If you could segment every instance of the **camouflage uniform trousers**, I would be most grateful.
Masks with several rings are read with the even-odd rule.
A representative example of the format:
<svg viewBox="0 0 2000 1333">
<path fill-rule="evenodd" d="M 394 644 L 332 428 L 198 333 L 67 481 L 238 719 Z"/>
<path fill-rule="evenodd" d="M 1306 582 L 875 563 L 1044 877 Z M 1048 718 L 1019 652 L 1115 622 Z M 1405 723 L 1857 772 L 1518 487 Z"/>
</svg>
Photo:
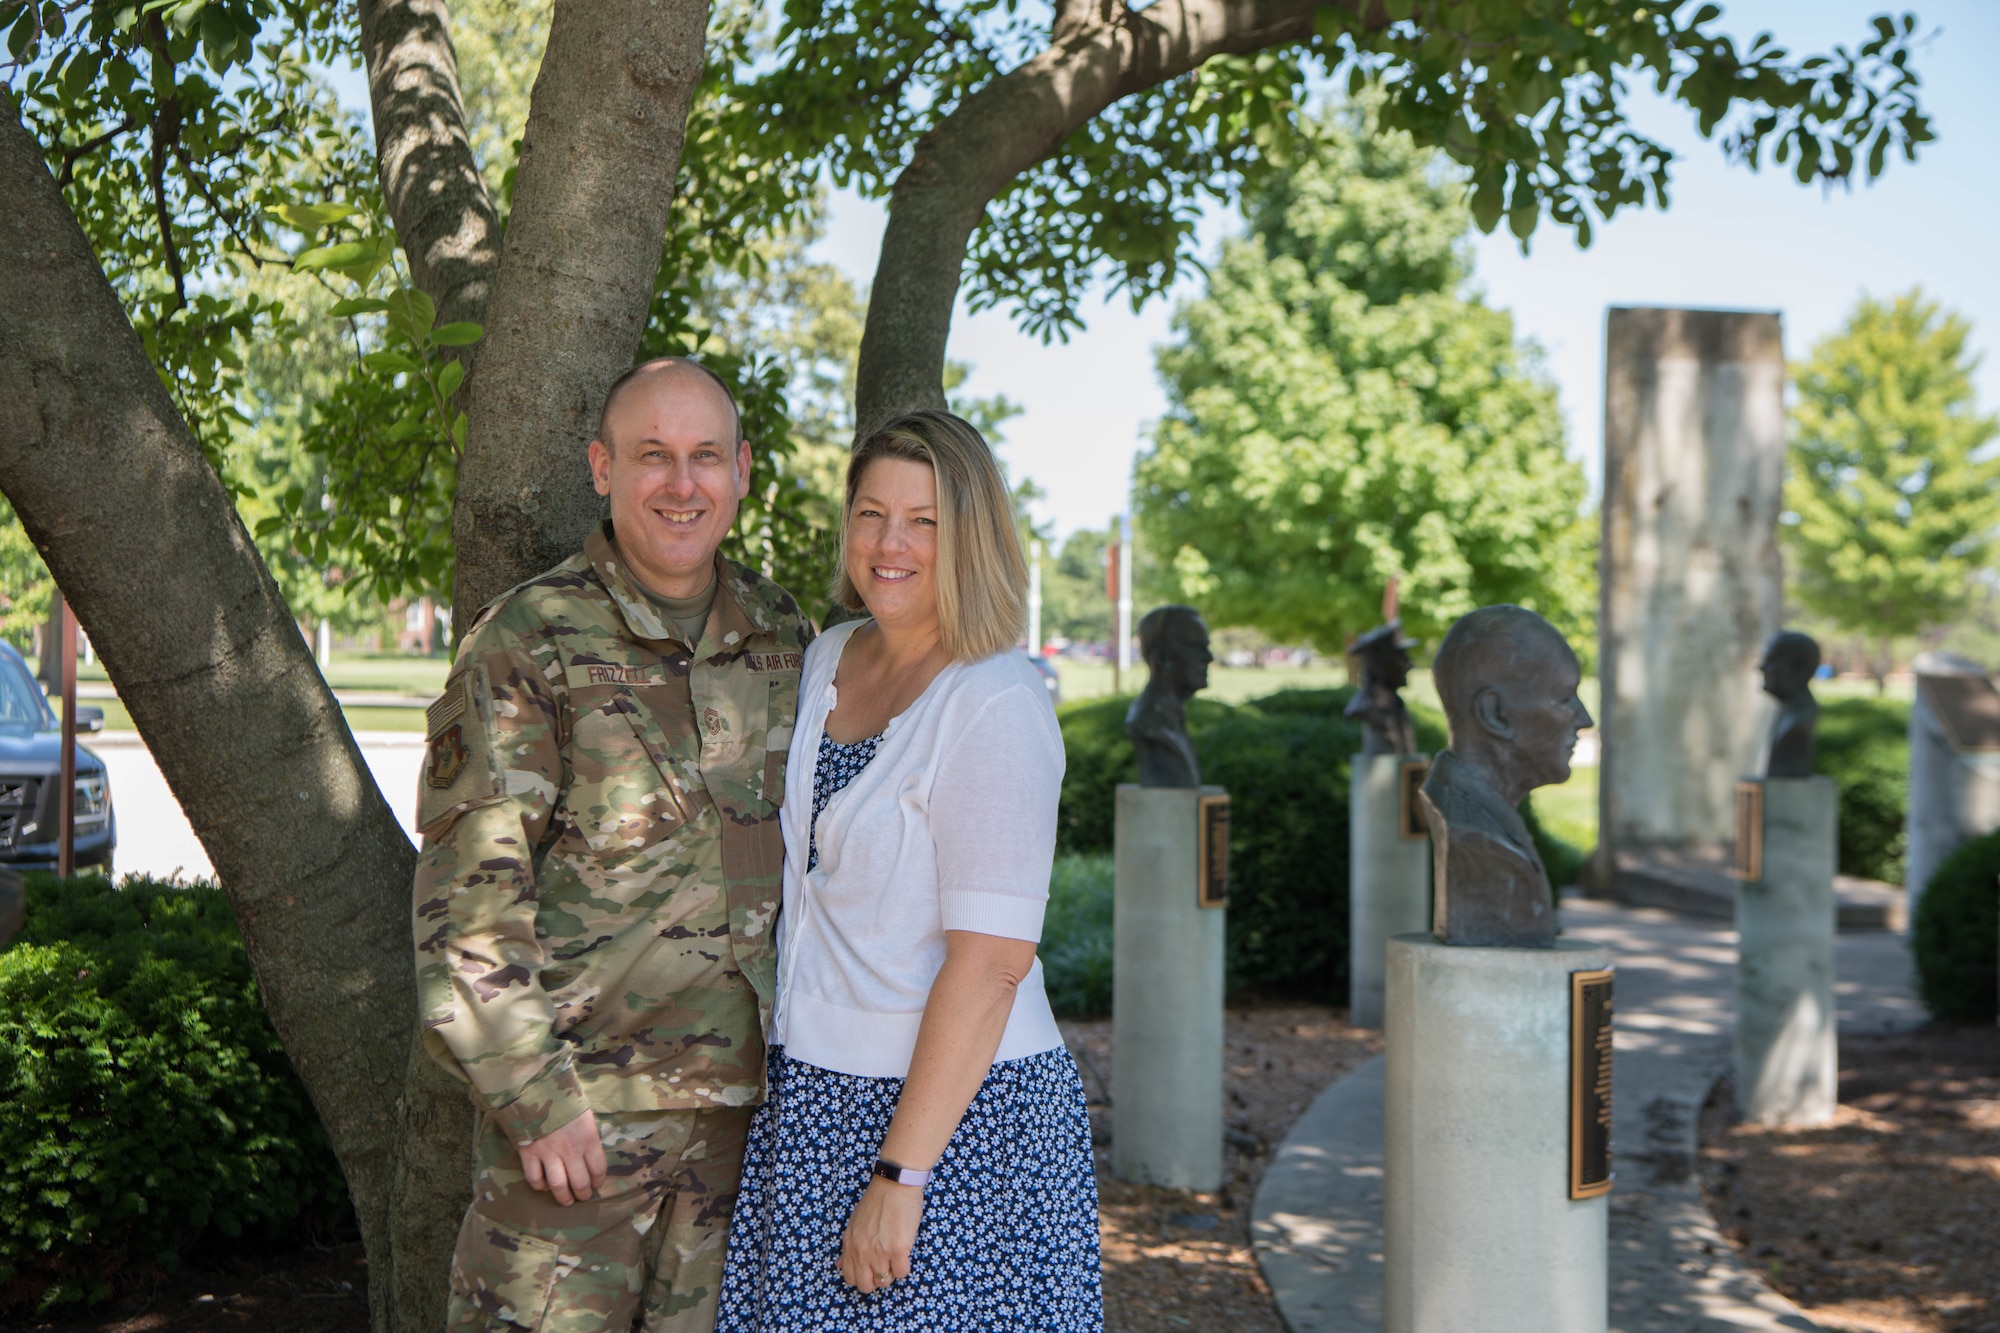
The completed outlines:
<svg viewBox="0 0 2000 1333">
<path fill-rule="evenodd" d="M 609 1169 L 603 1191 L 564 1208 L 548 1193 L 527 1187 L 519 1152 L 489 1117 L 482 1116 L 477 1138 L 474 1201 L 465 1217 L 454 1254 L 447 1330 L 461 1333 L 712 1333 L 752 1107 L 598 1114 L 597 1121 Z"/>
</svg>

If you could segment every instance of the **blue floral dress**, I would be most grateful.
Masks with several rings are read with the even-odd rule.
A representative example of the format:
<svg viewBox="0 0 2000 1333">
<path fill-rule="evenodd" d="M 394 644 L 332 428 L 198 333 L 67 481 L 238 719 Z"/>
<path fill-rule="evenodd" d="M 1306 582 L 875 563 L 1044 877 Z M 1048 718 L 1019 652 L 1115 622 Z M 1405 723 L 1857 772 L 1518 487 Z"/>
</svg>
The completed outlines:
<svg viewBox="0 0 2000 1333">
<path fill-rule="evenodd" d="M 792 1059 L 775 1047 L 769 1057 L 769 1097 L 753 1119 L 734 1215 L 716 1329 L 718 1333 L 967 1333 L 977 1330 L 1034 1330 L 1038 1333 L 1100 1333 L 1103 1327 L 1096 1189 L 1084 1091 L 1070 1053 L 1061 1048 L 993 1065 L 933 1171 L 908 1277 L 866 1296 L 845 1284 L 837 1268 L 845 1225 L 867 1186 L 904 1080 L 844 1075 Z M 808 868 L 817 864 L 816 821 L 827 803 L 873 756 L 880 736 L 844 745 L 822 738 L 816 758 Z"/>
</svg>

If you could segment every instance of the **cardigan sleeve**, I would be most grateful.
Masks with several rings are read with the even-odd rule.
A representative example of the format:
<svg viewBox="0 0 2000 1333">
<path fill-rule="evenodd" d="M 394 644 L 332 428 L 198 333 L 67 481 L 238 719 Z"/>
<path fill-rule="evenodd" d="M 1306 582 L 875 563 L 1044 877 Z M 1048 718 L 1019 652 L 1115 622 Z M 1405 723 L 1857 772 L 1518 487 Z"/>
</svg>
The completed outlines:
<svg viewBox="0 0 2000 1333">
<path fill-rule="evenodd" d="M 1014 684 L 987 699 L 955 735 L 944 736 L 929 802 L 943 928 L 1039 942 L 1052 868 L 1064 755 L 1052 709 L 1044 692 Z"/>
</svg>

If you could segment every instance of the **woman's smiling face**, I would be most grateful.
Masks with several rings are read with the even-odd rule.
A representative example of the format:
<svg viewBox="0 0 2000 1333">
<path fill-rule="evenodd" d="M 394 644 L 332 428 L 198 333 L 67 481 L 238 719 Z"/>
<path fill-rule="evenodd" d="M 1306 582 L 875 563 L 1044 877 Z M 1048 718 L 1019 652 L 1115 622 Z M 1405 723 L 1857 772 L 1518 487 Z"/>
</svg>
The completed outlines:
<svg viewBox="0 0 2000 1333">
<path fill-rule="evenodd" d="M 886 627 L 919 624 L 937 617 L 936 567 L 939 523 L 935 474 L 928 464 L 904 458 L 880 457 L 868 464 L 859 481 L 848 519 L 846 573 L 874 618 Z"/>
</svg>

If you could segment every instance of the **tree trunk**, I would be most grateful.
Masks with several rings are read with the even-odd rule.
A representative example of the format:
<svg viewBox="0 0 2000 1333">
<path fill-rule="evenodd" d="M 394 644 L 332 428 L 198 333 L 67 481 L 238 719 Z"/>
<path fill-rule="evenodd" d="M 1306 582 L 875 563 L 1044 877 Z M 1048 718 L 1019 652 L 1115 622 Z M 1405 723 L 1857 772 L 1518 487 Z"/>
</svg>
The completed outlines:
<svg viewBox="0 0 2000 1333">
<path fill-rule="evenodd" d="M 901 411 L 944 406 L 943 373 L 951 318 L 971 234 L 1000 190 L 1114 102 L 1189 72 L 1213 56 L 1257 51 L 1306 39 L 1322 6 L 1314 0 L 1160 0 L 1144 8 L 1058 6 L 1052 46 L 974 94 L 922 139 L 894 184 L 859 356 L 855 423 L 863 433 Z M 1379 10 L 1380 4 L 1352 0 L 1339 8 Z M 1364 22 L 1385 21 L 1371 11 Z"/>
<path fill-rule="evenodd" d="M 452 523 L 458 558 L 452 623 L 467 628 L 490 599 L 575 553 L 602 511 L 585 462 L 605 390 L 636 357 L 659 265 L 690 102 L 703 70 L 706 0 L 557 0 L 548 45 L 532 96 L 502 261 L 487 314 L 485 339 L 470 381 L 470 422 Z"/>
<path fill-rule="evenodd" d="M 376 786 L 289 610 L 237 514 L 232 499 L 180 418 L 12 101 L 0 98 L 0 310 L 0 485 L 98 650 L 135 724 L 203 845 L 234 908 L 266 1008 L 340 1155 L 371 1259 L 371 1305 L 382 1328 L 398 1112 L 416 1019 L 408 898 L 414 851 Z"/>
</svg>

